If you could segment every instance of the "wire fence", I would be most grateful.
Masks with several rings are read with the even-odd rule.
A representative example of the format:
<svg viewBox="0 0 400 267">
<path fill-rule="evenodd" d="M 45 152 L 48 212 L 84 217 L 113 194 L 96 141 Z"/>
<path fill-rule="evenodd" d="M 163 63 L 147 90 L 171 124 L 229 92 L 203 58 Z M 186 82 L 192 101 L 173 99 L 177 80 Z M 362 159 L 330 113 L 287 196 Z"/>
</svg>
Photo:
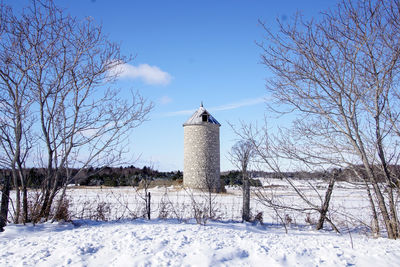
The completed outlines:
<svg viewBox="0 0 400 267">
<path fill-rule="evenodd" d="M 160 219 L 176 219 L 182 221 L 194 219 L 199 223 L 204 223 L 210 219 L 226 221 L 242 221 L 242 193 L 240 188 L 228 188 L 227 193 L 214 194 L 199 190 L 193 190 L 170 186 L 171 187 L 157 187 L 146 190 L 133 187 L 119 187 L 115 188 L 95 187 L 78 187 L 68 188 L 65 204 L 68 219 L 77 220 L 113 221 L 118 220 L 143 218 Z M 253 220 L 275 225 L 313 226 L 317 221 L 319 214 L 314 210 L 301 209 L 306 206 L 298 196 L 287 187 L 274 186 L 261 188 L 252 188 L 250 211 Z M 333 195 L 328 216 L 340 229 L 359 228 L 367 229 L 371 223 L 371 216 L 369 211 L 368 200 L 363 189 L 351 188 L 342 188 L 338 187 Z M 303 189 L 309 200 L 318 205 L 321 199 L 318 192 Z M 288 208 L 275 209 L 259 195 L 274 199 L 275 203 L 280 203 Z M 35 194 L 41 193 L 30 189 L 29 194 L 34 204 Z M 11 198 L 10 218 L 12 218 L 13 210 L 13 201 Z M 151 196 L 150 202 L 146 196 L 149 192 Z M 12 191 L 10 196 L 16 196 Z"/>
<path fill-rule="evenodd" d="M 159 218 L 164 219 L 172 218 L 184 221 L 192 219 L 199 219 L 207 220 L 211 219 L 227 221 L 242 221 L 242 200 L 241 191 L 237 189 L 227 193 L 217 194 L 194 190 L 167 188 L 158 188 L 148 189 L 151 195 L 150 204 L 146 205 L 146 191 L 133 188 L 97 189 L 90 189 L 72 189 L 68 191 L 69 209 L 71 219 L 85 219 L 106 221 L 127 219 L 146 218 L 149 212 L 151 219 Z M 317 211 L 309 210 L 300 211 L 301 203 L 297 196 L 286 191 L 278 192 L 263 192 L 267 194 L 273 194 L 288 206 L 299 207 L 298 211 L 291 209 L 281 209 L 277 211 L 257 196 L 256 188 L 252 193 L 250 210 L 254 220 L 257 216 L 265 223 L 272 224 L 311 225 L 316 223 L 319 215 Z M 368 209 L 368 203 L 353 193 L 353 199 L 343 194 L 337 198 L 343 201 L 332 201 L 329 217 L 340 227 L 344 227 L 366 225 L 370 224 L 370 216 L 368 212 L 359 212 Z M 318 197 L 314 196 L 315 200 L 318 203 Z"/>
</svg>

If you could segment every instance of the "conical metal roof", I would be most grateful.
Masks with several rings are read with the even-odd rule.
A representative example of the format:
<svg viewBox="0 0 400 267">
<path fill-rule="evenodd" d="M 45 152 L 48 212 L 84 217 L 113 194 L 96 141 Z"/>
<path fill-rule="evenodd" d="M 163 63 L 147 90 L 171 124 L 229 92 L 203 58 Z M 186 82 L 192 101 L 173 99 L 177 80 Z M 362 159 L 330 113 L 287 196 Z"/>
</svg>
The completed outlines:
<svg viewBox="0 0 400 267">
<path fill-rule="evenodd" d="M 207 123 L 216 124 L 220 126 L 222 125 L 204 108 L 202 104 L 201 105 L 197 111 L 183 124 L 183 126 L 190 125 L 197 125 Z M 205 122 L 203 119 L 203 115 L 205 115 L 207 116 L 207 120 Z"/>
</svg>

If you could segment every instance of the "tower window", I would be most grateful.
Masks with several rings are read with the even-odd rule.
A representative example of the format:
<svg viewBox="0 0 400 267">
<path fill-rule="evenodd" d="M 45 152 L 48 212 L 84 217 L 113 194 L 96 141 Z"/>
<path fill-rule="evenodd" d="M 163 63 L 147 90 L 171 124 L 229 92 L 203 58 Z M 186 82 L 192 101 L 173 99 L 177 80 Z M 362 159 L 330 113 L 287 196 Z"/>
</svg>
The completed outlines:
<svg viewBox="0 0 400 267">
<path fill-rule="evenodd" d="M 202 116 L 202 122 L 208 122 L 208 115 L 204 114 Z"/>
</svg>

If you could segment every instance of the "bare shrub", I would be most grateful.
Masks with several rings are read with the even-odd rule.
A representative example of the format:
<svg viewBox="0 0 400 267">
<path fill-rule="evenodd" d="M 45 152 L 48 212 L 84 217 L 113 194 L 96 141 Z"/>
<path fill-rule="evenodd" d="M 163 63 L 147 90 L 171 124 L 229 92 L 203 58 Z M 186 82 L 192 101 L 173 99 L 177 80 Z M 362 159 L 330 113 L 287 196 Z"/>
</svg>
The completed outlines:
<svg viewBox="0 0 400 267">
<path fill-rule="evenodd" d="M 258 223 L 262 225 L 263 225 L 263 212 L 258 212 L 252 221 L 256 224 L 258 224 Z"/>
<path fill-rule="evenodd" d="M 285 224 L 290 226 L 292 224 L 293 220 L 289 214 L 285 214 L 284 220 Z"/>
<path fill-rule="evenodd" d="M 190 198 L 191 202 L 191 206 L 193 213 L 193 217 L 196 221 L 196 223 L 203 225 L 205 225 L 209 219 L 213 219 L 215 214 L 213 210 L 214 205 L 212 204 L 214 199 L 210 193 L 209 191 L 205 192 L 203 200 L 199 195 L 196 199 L 196 196 L 193 190 L 191 190 L 185 189 L 185 191 L 188 195 Z"/>
<path fill-rule="evenodd" d="M 206 224 L 209 218 L 208 213 L 208 209 L 201 203 L 192 202 L 192 207 L 194 216 L 194 220 L 195 218 L 197 224 L 204 225 Z"/>
<path fill-rule="evenodd" d="M 159 211 L 159 216 L 157 216 L 161 219 L 166 219 L 171 217 L 171 214 L 178 219 L 181 219 L 178 217 L 180 217 L 177 213 L 172 202 L 171 201 L 168 196 L 168 192 L 167 188 L 165 188 L 165 192 L 160 201 L 158 209 Z"/>
<path fill-rule="evenodd" d="M 170 209 L 168 201 L 167 203 L 162 197 L 160 204 L 159 205 L 159 213 L 158 218 L 162 219 L 166 219 L 170 217 L 170 212 L 169 214 Z"/>
<path fill-rule="evenodd" d="M 181 222 L 187 221 L 187 214 L 188 216 L 187 210 L 190 209 L 190 205 L 183 200 L 182 201 L 181 196 L 177 191 L 175 202 L 173 202 L 169 197 L 168 190 L 166 187 L 166 191 L 161 201 L 165 203 L 168 214 L 168 217 L 171 213 L 171 217 L 176 219 Z"/>
<path fill-rule="evenodd" d="M 41 195 L 40 192 L 36 191 L 35 191 L 30 194 L 29 195 L 27 203 L 28 205 L 28 213 L 33 223 L 37 223 L 39 219 L 39 216 L 41 208 L 41 203 L 40 199 Z"/>
<path fill-rule="evenodd" d="M 70 204 L 70 200 L 68 198 L 64 198 L 60 201 L 62 201 L 62 203 L 59 203 L 58 208 L 56 211 L 56 212 L 53 217 L 53 220 L 58 221 L 71 221 L 71 215 L 69 211 Z"/>
<path fill-rule="evenodd" d="M 97 213 L 93 214 L 93 219 L 97 221 L 107 221 L 111 214 L 111 209 L 110 204 L 102 201 L 102 202 L 97 203 L 96 212 Z"/>
<path fill-rule="evenodd" d="M 79 219 L 83 219 L 87 218 L 85 216 L 89 213 L 90 207 L 91 204 L 89 200 L 86 200 L 82 202 L 82 207 L 80 211 L 75 214 L 77 214 L 77 218 Z"/>
<path fill-rule="evenodd" d="M 307 213 L 306 215 L 305 222 L 310 225 L 316 225 L 317 223 L 316 219 L 312 218 L 310 213 Z"/>
</svg>

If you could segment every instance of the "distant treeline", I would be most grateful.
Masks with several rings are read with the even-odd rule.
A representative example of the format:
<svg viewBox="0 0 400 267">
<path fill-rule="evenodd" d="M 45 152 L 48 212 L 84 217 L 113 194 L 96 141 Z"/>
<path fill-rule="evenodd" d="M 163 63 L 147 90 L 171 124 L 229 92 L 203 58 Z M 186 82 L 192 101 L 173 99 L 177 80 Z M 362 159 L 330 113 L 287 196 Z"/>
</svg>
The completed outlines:
<svg viewBox="0 0 400 267">
<path fill-rule="evenodd" d="M 224 185 L 243 185 L 241 173 L 240 171 L 229 171 L 227 172 L 222 172 L 221 175 L 221 180 L 223 181 Z M 250 178 L 250 185 L 253 186 L 262 186 L 261 182 L 258 180 Z M 256 177 L 262 177 L 260 176 L 253 176 Z"/>
<path fill-rule="evenodd" d="M 183 174 L 181 171 L 169 172 L 161 172 L 146 166 L 142 168 L 137 168 L 132 165 L 128 167 L 108 167 L 96 168 L 90 167 L 78 173 L 78 169 L 71 170 L 73 179 L 70 184 L 89 186 L 98 186 L 102 185 L 107 186 L 137 186 L 142 179 L 170 179 L 174 180 L 183 178 Z M 30 188 L 39 188 L 43 183 L 45 176 L 46 169 L 42 168 L 29 168 L 25 170 L 27 177 L 27 186 Z M 0 176 L 0 183 L 3 184 L 5 176 L 11 176 L 11 170 L 3 169 Z"/>
<path fill-rule="evenodd" d="M 337 182 L 338 181 L 359 182 L 364 181 L 359 177 L 366 177 L 364 168 L 360 165 L 354 167 L 360 176 L 356 176 L 354 169 L 349 168 L 341 169 L 343 168 L 334 169 L 327 171 L 317 171 L 309 172 L 305 171 L 285 172 L 279 173 L 275 172 L 255 171 L 249 171 L 250 178 L 255 178 L 260 177 L 280 179 L 287 178 L 299 180 L 315 180 L 317 179 L 328 180 L 331 175 L 335 173 Z M 221 172 L 221 178 L 225 179 L 225 184 L 230 184 L 232 179 L 235 180 L 240 175 L 240 171 L 228 171 L 224 172 Z M 400 165 L 388 165 L 387 167 L 390 171 L 393 176 L 400 177 Z M 385 178 L 380 167 L 377 166 L 373 168 L 375 172 L 378 182 L 384 182 Z"/>
<path fill-rule="evenodd" d="M 78 169 L 71 170 L 73 179 L 70 184 L 89 186 L 138 186 L 141 180 L 145 179 L 156 180 L 164 179 L 167 180 L 179 180 L 183 179 L 183 172 L 179 171 L 164 172 L 158 171 L 146 166 L 139 168 L 132 165 L 127 167 L 110 167 L 94 168 L 92 167 L 85 169 L 78 173 Z M 323 171 L 307 172 L 305 171 L 278 173 L 258 171 L 249 171 L 251 186 L 261 186 L 260 182 L 254 178 L 262 177 L 280 179 L 284 177 L 292 179 L 310 180 L 321 179 L 329 179 L 334 170 L 328 171 Z M 45 175 L 46 169 L 42 168 L 28 168 L 24 170 L 27 177 L 27 186 L 30 188 L 39 188 L 43 183 Z M 225 185 L 242 185 L 241 175 L 240 171 L 229 171 L 221 172 L 221 179 Z M 351 169 L 336 169 L 337 181 L 347 181 L 354 182 L 361 181 L 354 173 Z M 0 169 L 0 184 L 4 184 L 4 177 L 11 176 L 11 170 L 7 169 Z M 392 171 L 400 174 L 400 166 L 390 166 Z M 359 173 L 363 173 L 360 166 Z M 12 184 L 13 188 L 16 185 Z M 380 178 L 383 180 L 383 176 Z"/>
</svg>

